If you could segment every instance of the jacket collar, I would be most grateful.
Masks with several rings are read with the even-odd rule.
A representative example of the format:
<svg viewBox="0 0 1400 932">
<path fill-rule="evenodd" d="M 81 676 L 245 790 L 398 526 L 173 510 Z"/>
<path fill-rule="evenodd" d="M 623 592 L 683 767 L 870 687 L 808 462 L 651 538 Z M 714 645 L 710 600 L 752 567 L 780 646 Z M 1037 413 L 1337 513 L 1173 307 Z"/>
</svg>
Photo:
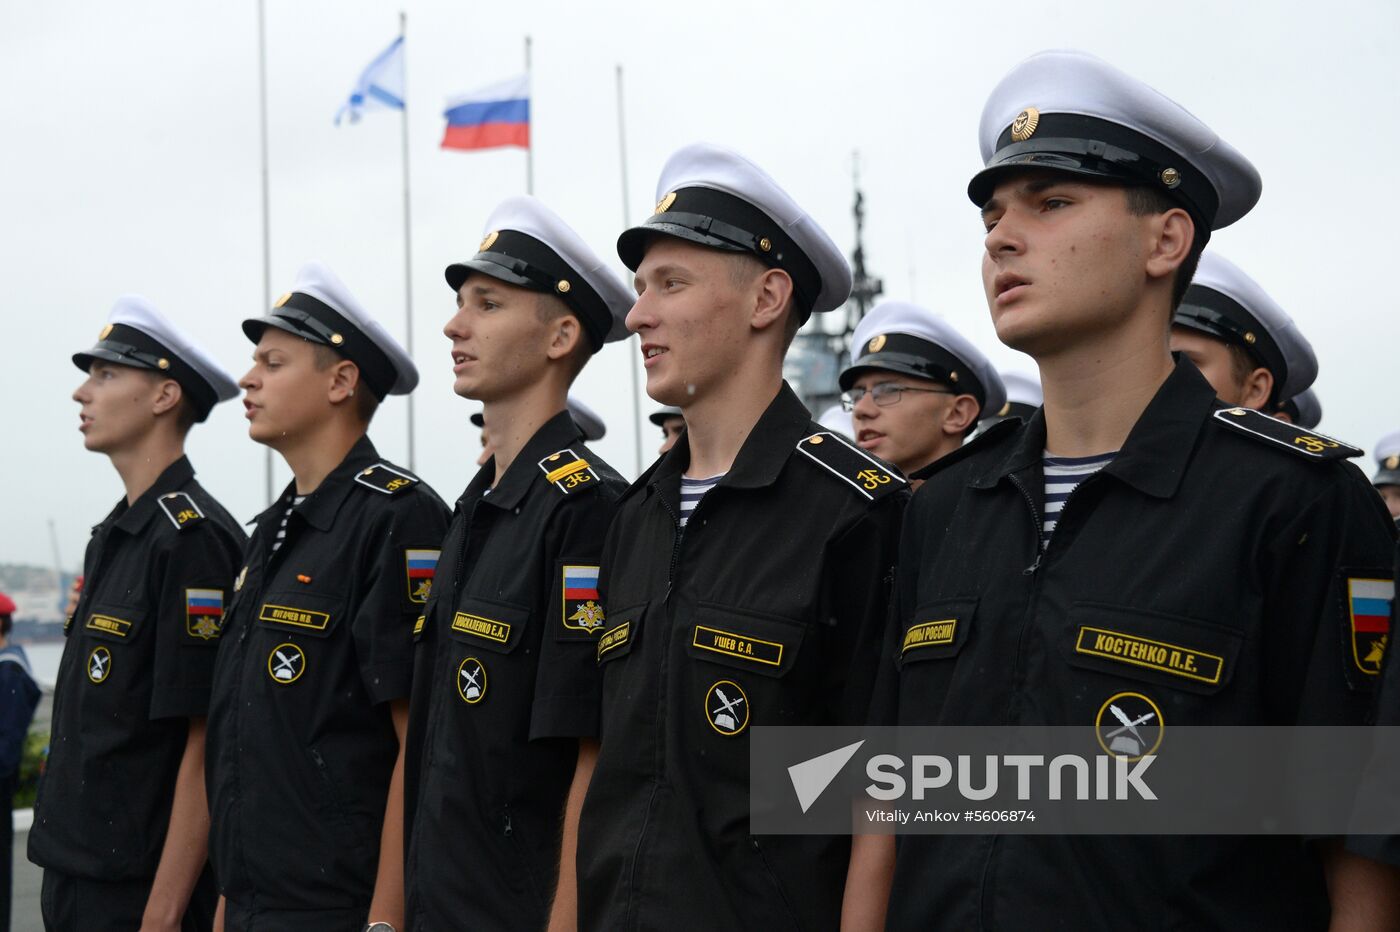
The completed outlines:
<svg viewBox="0 0 1400 932">
<path fill-rule="evenodd" d="M 1191 361 L 1177 355 L 1174 368 L 1134 425 L 1118 454 L 1102 471 L 1155 498 L 1171 498 L 1179 487 L 1203 426 L 1216 402 L 1215 392 Z M 1045 445 L 1046 430 L 1043 407 L 1021 429 L 1004 454 L 990 458 L 985 468 L 971 476 L 969 484 L 975 488 L 990 489 L 1014 473 L 1040 464 Z"/>
<path fill-rule="evenodd" d="M 811 430 L 811 414 L 785 380 L 779 391 L 751 430 L 730 469 L 719 482 L 719 486 L 735 488 L 762 488 L 773 484 L 798 444 Z M 673 447 L 654 467 L 649 484 L 659 487 L 678 487 L 680 476 L 689 465 L 689 431 L 682 433 Z"/>
<path fill-rule="evenodd" d="M 180 489 L 194 477 L 194 471 L 187 457 L 182 455 L 160 474 L 150 488 L 139 497 L 136 502 L 123 512 L 120 502 L 112 514 L 122 512 L 115 522 L 114 527 L 134 536 L 139 533 L 158 508 L 157 499 L 163 495 Z"/>
<path fill-rule="evenodd" d="M 359 472 L 381 461 L 374 446 L 367 436 L 362 434 L 341 462 L 295 510 L 310 525 L 321 531 L 327 531 L 333 526 L 336 516 L 346 497 L 355 485 L 354 478 Z M 270 513 L 282 510 L 296 495 L 294 479 L 276 502 L 259 516 L 259 520 Z"/>
<path fill-rule="evenodd" d="M 481 502 L 506 510 L 513 510 L 520 502 L 536 480 L 542 480 L 545 474 L 540 467 L 540 462 L 552 454 L 571 447 L 581 439 L 583 435 L 567 410 L 563 410 L 544 423 L 527 442 L 490 494 L 481 498 Z M 468 488 L 469 492 L 479 488 L 484 492 L 495 473 L 494 455 L 479 471 Z"/>
</svg>

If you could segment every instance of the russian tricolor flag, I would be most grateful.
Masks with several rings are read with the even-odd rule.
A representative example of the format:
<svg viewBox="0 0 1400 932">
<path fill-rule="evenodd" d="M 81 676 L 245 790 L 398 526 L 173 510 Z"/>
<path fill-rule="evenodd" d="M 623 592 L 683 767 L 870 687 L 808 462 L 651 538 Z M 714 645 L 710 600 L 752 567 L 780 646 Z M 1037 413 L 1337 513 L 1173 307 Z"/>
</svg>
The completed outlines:
<svg viewBox="0 0 1400 932">
<path fill-rule="evenodd" d="M 406 551 L 407 572 L 410 579 L 433 579 L 435 574 L 435 568 L 440 555 L 440 550 L 423 550 L 411 549 Z"/>
<path fill-rule="evenodd" d="M 565 566 L 563 572 L 564 598 L 571 601 L 590 600 L 595 600 L 599 599 L 598 590 L 599 567 L 595 566 Z"/>
<path fill-rule="evenodd" d="M 1394 583 L 1388 580 L 1364 579 L 1350 579 L 1350 604 L 1354 630 L 1358 632 L 1383 634 L 1389 632 L 1392 602 L 1394 598 Z"/>
<path fill-rule="evenodd" d="M 186 589 L 187 611 L 189 615 L 209 615 L 222 616 L 223 610 L 223 591 L 218 589 Z"/>
<path fill-rule="evenodd" d="M 520 75 L 450 99 L 444 112 L 447 124 L 441 147 L 445 149 L 471 150 L 508 146 L 529 147 L 530 113 L 528 75 Z"/>
</svg>

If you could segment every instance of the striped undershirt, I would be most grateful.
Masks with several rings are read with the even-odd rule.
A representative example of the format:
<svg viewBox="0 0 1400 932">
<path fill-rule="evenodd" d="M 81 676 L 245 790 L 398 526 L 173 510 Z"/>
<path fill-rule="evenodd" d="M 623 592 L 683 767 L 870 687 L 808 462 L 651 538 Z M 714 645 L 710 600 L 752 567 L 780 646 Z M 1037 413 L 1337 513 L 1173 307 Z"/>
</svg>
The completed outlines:
<svg viewBox="0 0 1400 932">
<path fill-rule="evenodd" d="M 1045 496 L 1040 548 L 1045 548 L 1057 524 L 1061 512 L 1069 496 L 1082 481 L 1108 464 L 1116 456 L 1116 452 L 1078 458 L 1043 456 L 1043 468 L 1045 484 Z"/>
<path fill-rule="evenodd" d="M 681 476 L 680 499 L 680 512 L 679 527 L 685 528 L 691 514 L 703 496 L 715 486 L 722 479 L 724 474 L 720 474 L 709 478 L 701 479 L 693 479 Z"/>
<path fill-rule="evenodd" d="M 284 542 L 286 535 L 288 522 L 294 508 L 305 500 L 305 495 L 295 496 L 284 512 L 280 525 L 270 551 L 274 553 L 278 551 Z"/>
</svg>

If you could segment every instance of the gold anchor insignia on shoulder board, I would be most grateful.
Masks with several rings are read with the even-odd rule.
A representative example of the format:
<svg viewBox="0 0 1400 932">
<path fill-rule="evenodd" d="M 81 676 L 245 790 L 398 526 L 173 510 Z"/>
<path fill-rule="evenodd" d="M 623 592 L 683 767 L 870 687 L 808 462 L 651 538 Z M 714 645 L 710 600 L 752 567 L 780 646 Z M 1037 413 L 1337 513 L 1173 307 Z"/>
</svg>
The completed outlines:
<svg viewBox="0 0 1400 932">
<path fill-rule="evenodd" d="M 1028 107 L 1019 112 L 1011 124 L 1011 137 L 1014 142 L 1021 142 L 1030 138 L 1037 130 L 1040 114 L 1037 108 Z"/>
</svg>

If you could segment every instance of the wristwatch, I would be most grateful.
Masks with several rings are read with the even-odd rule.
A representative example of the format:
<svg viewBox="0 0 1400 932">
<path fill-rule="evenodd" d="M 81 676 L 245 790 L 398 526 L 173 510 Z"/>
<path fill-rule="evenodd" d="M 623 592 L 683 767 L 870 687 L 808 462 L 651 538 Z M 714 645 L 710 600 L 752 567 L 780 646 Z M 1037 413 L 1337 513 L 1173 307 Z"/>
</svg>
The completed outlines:
<svg viewBox="0 0 1400 932">
<path fill-rule="evenodd" d="M 366 924 L 362 932 L 397 932 L 394 926 L 387 922 L 377 921 Z"/>
</svg>

